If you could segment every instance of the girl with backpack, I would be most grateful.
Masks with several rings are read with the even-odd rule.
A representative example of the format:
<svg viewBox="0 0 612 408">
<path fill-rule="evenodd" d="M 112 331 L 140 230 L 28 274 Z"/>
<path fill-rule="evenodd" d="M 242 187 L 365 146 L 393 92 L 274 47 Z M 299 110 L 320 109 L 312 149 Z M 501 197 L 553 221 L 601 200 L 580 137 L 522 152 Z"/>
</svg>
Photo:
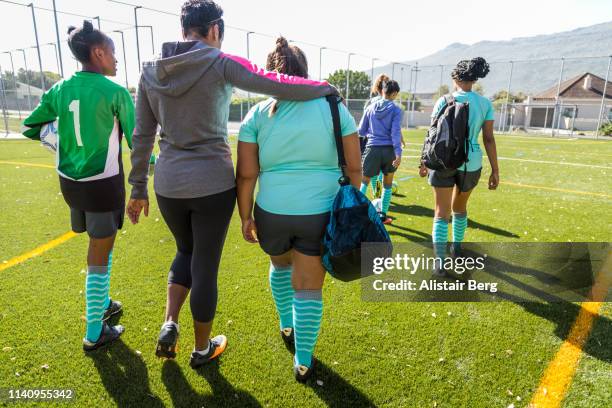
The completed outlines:
<svg viewBox="0 0 612 408">
<path fill-rule="evenodd" d="M 289 349 L 295 349 L 293 365 L 296 380 L 302 382 L 312 375 L 316 362 L 312 354 L 318 338 L 323 311 L 322 290 L 325 274 L 321 261 L 321 243 L 328 224 L 333 203 L 339 189 L 338 180 L 342 174 L 339 167 L 330 105 L 324 97 L 306 102 L 293 102 L 271 98 L 252 107 L 242 124 L 239 133 L 237 173 L 238 203 L 244 240 L 251 243 L 259 242 L 261 247 L 270 257 L 269 282 L 279 318 L 281 337 Z M 285 38 L 281 37 L 276 40 L 276 48 L 268 55 L 266 69 L 284 75 L 308 78 L 307 58 L 298 47 L 289 44 Z M 344 154 L 347 164 L 346 172 L 354 186 L 358 186 L 361 179 L 360 153 L 355 121 L 344 104 L 338 104 Z M 254 201 L 254 190 L 258 181 L 259 190 Z"/>
<path fill-rule="evenodd" d="M 359 126 L 359 134 L 368 139 L 363 156 L 363 176 L 360 191 L 365 194 L 372 178 L 378 177 L 379 173 L 383 172 L 383 186 L 381 219 L 384 224 L 389 224 L 393 221 L 386 215 L 389 208 L 392 192 L 392 187 L 394 174 L 401 162 L 402 154 L 401 129 L 402 109 L 393 103 L 400 90 L 399 84 L 393 79 L 382 83 L 382 97 L 369 106 L 363 116 Z"/>
<path fill-rule="evenodd" d="M 453 244 L 450 251 L 453 256 L 461 256 L 461 243 L 464 238 L 467 225 L 467 204 L 471 193 L 478 183 L 481 175 L 482 165 L 482 152 L 478 139 L 481 129 L 483 134 L 483 140 L 492 171 L 488 183 L 489 190 L 495 190 L 499 183 L 499 171 L 495 141 L 493 132 L 494 116 L 493 104 L 486 98 L 471 90 L 478 79 L 486 77 L 489 71 L 489 65 L 481 56 L 470 60 L 463 60 L 458 63 L 451 74 L 456 90 L 452 95 L 456 103 L 467 103 L 469 108 L 468 124 L 469 128 L 469 140 L 467 152 L 467 161 L 457 169 L 429 170 L 421 161 L 420 174 L 421 178 L 428 175 L 428 180 L 434 191 L 435 209 L 432 232 L 432 240 L 436 257 L 444 259 L 448 240 L 448 224 L 452 212 L 452 220 Z M 432 124 L 446 106 L 447 98 L 443 96 L 435 104 L 432 114 Z M 444 275 L 443 262 L 436 262 L 435 275 Z"/>
</svg>

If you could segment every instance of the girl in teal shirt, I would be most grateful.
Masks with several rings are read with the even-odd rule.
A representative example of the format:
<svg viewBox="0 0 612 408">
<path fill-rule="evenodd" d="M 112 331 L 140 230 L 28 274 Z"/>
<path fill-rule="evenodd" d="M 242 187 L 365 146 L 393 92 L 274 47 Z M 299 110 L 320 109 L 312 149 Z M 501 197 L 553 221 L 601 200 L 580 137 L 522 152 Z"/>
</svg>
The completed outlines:
<svg viewBox="0 0 612 408">
<path fill-rule="evenodd" d="M 257 242 L 270 257 L 269 281 L 280 322 L 281 336 L 288 348 L 295 351 L 294 362 L 294 376 L 299 381 L 304 381 L 311 376 L 316 362 L 312 355 L 319 333 L 323 311 L 322 290 L 325 273 L 321 263 L 321 241 L 328 222 L 333 201 L 339 188 L 338 180 L 341 174 L 338 164 L 330 107 L 326 99 L 321 98 L 306 102 L 292 102 L 269 99 L 255 106 L 245 118 L 239 133 L 237 173 L 238 203 L 244 239 L 252 243 Z M 276 49 L 268 55 L 267 70 L 299 77 L 307 77 L 307 64 L 305 56 L 297 46 L 290 46 L 282 36 L 277 41 Z M 344 105 L 339 104 L 341 127 L 348 174 L 354 186 L 358 188 L 361 178 L 360 148 L 354 120 Z M 257 180 L 260 184 L 255 204 L 253 197 Z"/>
<path fill-rule="evenodd" d="M 481 173 L 483 155 L 478 140 L 481 129 L 483 134 L 483 140 L 492 171 L 488 182 L 489 190 L 495 190 L 499 183 L 499 171 L 495 141 L 493 133 L 494 111 L 492 104 L 488 99 L 472 91 L 473 84 L 480 78 L 484 78 L 489 73 L 489 64 L 482 58 L 478 57 L 471 60 L 461 60 L 451 73 L 456 91 L 452 94 L 456 101 L 461 103 L 468 102 L 469 110 L 469 140 L 468 161 L 460 169 L 438 170 L 427 170 L 422 163 L 419 174 L 423 177 L 428 175 L 428 180 L 434 191 L 435 209 L 432 232 L 432 239 L 436 256 L 444 259 L 448 238 L 448 223 L 452 212 L 452 222 L 453 244 L 451 248 L 451 255 L 456 256 L 461 256 L 461 246 L 467 225 L 467 205 L 469 197 L 479 181 Z M 445 107 L 445 98 L 441 97 L 433 108 L 432 119 Z M 444 275 L 444 268 L 437 264 L 433 274 Z"/>
</svg>

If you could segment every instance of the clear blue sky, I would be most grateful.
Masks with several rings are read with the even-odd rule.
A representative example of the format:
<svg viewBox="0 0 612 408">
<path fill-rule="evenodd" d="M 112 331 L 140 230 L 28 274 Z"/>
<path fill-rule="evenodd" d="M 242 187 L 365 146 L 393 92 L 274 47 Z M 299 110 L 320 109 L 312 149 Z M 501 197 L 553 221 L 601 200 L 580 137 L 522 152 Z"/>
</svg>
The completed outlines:
<svg viewBox="0 0 612 408">
<path fill-rule="evenodd" d="M 419 58 L 435 52 L 453 42 L 472 43 L 484 40 L 508 40 L 514 38 L 559 32 L 612 20 L 612 0 L 516 0 L 512 2 L 463 0 L 459 2 L 453 0 L 419 1 L 400 0 L 374 1 L 354 0 L 348 1 L 314 0 L 303 1 L 275 0 L 246 1 L 242 0 L 219 0 L 224 9 L 226 24 L 272 35 L 282 34 L 292 40 L 299 40 L 383 59 L 381 63 Z M 130 83 L 134 84 L 138 76 L 133 29 L 133 11 L 130 7 L 114 4 L 104 0 L 56 0 L 58 9 L 127 23 L 124 25 L 102 21 L 102 29 L 107 31 L 126 28 L 127 58 Z M 30 9 L 0 2 L 0 51 L 30 46 L 35 44 Z M 181 38 L 178 17 L 140 10 L 140 25 L 154 25 L 157 49 L 162 42 Z M 52 13 L 36 10 L 40 43 L 56 42 Z M 228 28 L 223 48 L 228 52 L 246 55 L 246 38 L 243 32 Z M 260 64 L 264 62 L 266 53 L 274 43 L 272 38 L 254 34 L 251 38 L 251 59 Z M 323 75 L 334 69 L 346 66 L 346 53 L 326 50 L 323 57 Z M 151 7 L 178 13 L 182 0 L 125 0 Z M 308 55 L 311 76 L 317 78 L 319 74 L 319 48 L 298 43 Z M 46 45 L 43 49 L 43 69 L 57 71 L 53 48 Z M 83 18 L 60 15 L 61 39 L 65 40 L 66 26 L 80 24 Z M 152 56 L 149 32 L 143 29 L 140 36 L 143 59 Z M 372 59 L 355 55 L 352 59 L 352 68 L 368 69 Z M 66 44 L 63 45 L 64 64 L 69 74 L 76 68 Z M 32 50 L 28 52 L 28 65 L 37 69 L 36 53 Z M 51 8 L 52 0 L 33 0 L 36 6 Z M 113 34 L 120 61 L 122 54 L 119 37 Z M 8 68 L 8 55 L 0 55 L 3 70 Z M 15 59 L 19 66 L 23 66 L 22 57 Z M 122 70 L 116 79 L 122 82 Z M 12 0 L 25 3 L 29 0 Z"/>
</svg>

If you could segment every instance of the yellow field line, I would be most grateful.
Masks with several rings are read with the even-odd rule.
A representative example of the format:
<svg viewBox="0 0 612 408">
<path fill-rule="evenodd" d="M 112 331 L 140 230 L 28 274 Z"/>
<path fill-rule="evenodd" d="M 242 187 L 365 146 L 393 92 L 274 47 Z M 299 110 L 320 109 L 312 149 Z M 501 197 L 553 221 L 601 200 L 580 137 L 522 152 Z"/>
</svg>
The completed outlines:
<svg viewBox="0 0 612 408">
<path fill-rule="evenodd" d="M 36 167 L 53 169 L 57 168 L 55 166 L 43 164 L 29 163 L 23 162 L 5 161 L 1 161 L 0 159 L 0 164 L 14 165 L 23 166 Z"/>
<path fill-rule="evenodd" d="M 47 251 L 63 243 L 76 236 L 74 232 L 70 231 L 70 232 L 64 234 L 28 252 L 13 258 L 0 264 L 0 271 L 4 270 L 21 263 L 31 258 L 38 256 Z"/>
<path fill-rule="evenodd" d="M 582 354 L 582 349 L 586 342 L 592 329 L 595 320 L 599 315 L 599 311 L 607 294 L 611 279 L 612 271 L 612 253 L 609 253 L 594 285 L 590 297 L 592 301 L 582 303 L 579 314 L 570 331 L 569 335 L 562 345 L 557 353 L 546 369 L 528 408 L 558 408 L 565 397 L 570 386 Z"/>
</svg>

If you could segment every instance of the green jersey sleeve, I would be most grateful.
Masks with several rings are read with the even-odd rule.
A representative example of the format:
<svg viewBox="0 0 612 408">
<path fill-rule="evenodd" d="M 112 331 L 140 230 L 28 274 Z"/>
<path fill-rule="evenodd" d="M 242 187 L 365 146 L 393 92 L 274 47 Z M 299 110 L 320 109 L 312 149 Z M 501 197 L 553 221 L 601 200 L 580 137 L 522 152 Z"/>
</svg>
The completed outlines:
<svg viewBox="0 0 612 408">
<path fill-rule="evenodd" d="M 56 85 L 44 93 L 39 104 L 29 116 L 23 122 L 24 129 L 23 130 L 23 135 L 31 139 L 40 140 L 40 134 L 41 128 L 44 124 L 55 121 L 58 116 L 56 109 L 56 93 L 57 85 Z"/>
<path fill-rule="evenodd" d="M 121 91 L 117 92 L 114 103 L 115 114 L 119 121 L 123 134 L 130 149 L 132 149 L 132 137 L 135 125 L 135 113 L 134 104 L 130 94 L 126 89 L 122 89 Z"/>
</svg>

